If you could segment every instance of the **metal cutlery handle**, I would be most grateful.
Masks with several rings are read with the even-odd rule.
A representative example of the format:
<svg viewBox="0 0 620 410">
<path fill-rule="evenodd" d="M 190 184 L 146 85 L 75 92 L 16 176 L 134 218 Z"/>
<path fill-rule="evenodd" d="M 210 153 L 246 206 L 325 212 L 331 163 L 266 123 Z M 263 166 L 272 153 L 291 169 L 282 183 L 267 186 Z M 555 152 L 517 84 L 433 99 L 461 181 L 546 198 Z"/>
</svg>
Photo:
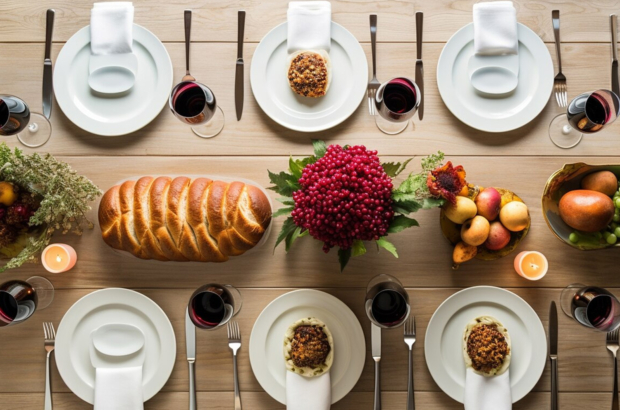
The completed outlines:
<svg viewBox="0 0 620 410">
<path fill-rule="evenodd" d="M 423 13 L 421 12 L 416 12 L 416 41 L 417 55 L 417 59 L 422 59 L 422 50 L 423 28 Z"/>
<path fill-rule="evenodd" d="M 48 9 L 46 16 L 46 31 L 45 54 L 45 59 L 51 59 L 51 54 L 52 38 L 54 25 L 55 11 L 54 9 Z"/>
<path fill-rule="evenodd" d="M 612 52 L 613 60 L 617 62 L 617 15 L 613 14 L 611 15 L 610 16 L 611 34 L 612 42 Z"/>
<path fill-rule="evenodd" d="M 190 46 L 191 28 L 192 14 L 192 10 L 188 9 L 184 11 L 185 31 L 185 40 L 186 62 L 186 75 L 190 74 L 189 66 L 190 68 Z"/>
<path fill-rule="evenodd" d="M 373 73 L 373 77 L 377 76 L 376 75 L 376 45 L 377 23 L 377 14 L 370 14 L 370 23 L 371 43 L 372 57 Z"/>
<path fill-rule="evenodd" d="M 409 362 L 408 385 L 407 408 L 407 410 L 415 410 L 414 391 L 413 363 L 413 353 L 412 349 L 409 349 Z"/>
<path fill-rule="evenodd" d="M 620 409 L 620 405 L 618 399 L 618 367 L 618 363 L 616 354 L 614 354 L 614 382 L 613 389 L 612 406 L 612 410 L 618 410 Z"/>
<path fill-rule="evenodd" d="M 380 371 L 380 359 L 378 360 L 375 359 L 375 385 L 374 406 L 374 410 L 381 410 L 381 394 Z"/>
<path fill-rule="evenodd" d="M 551 365 L 551 410 L 558 410 L 558 394 L 557 371 L 557 357 L 550 357 Z"/>
<path fill-rule="evenodd" d="M 238 50 L 237 57 L 238 59 L 243 58 L 243 50 L 244 36 L 245 18 L 246 12 L 242 10 L 241 9 L 238 13 Z"/>
<path fill-rule="evenodd" d="M 46 374 L 45 387 L 44 410 L 52 410 L 51 388 L 50 383 L 50 361 L 51 351 L 47 353 L 46 364 L 46 371 L 45 369 Z"/>
<path fill-rule="evenodd" d="M 237 364 L 237 356 L 235 353 L 233 356 L 233 360 L 234 382 L 234 393 L 235 397 L 234 402 L 235 410 L 240 410 L 242 409 L 240 396 L 239 385 L 238 377 Z"/>
<path fill-rule="evenodd" d="M 195 377 L 195 362 L 189 362 L 189 410 L 197 410 L 196 390 Z"/>
<path fill-rule="evenodd" d="M 552 10 L 552 20 L 554 32 L 555 42 L 559 73 L 562 71 L 561 57 L 560 42 L 560 14 L 559 10 Z"/>
</svg>

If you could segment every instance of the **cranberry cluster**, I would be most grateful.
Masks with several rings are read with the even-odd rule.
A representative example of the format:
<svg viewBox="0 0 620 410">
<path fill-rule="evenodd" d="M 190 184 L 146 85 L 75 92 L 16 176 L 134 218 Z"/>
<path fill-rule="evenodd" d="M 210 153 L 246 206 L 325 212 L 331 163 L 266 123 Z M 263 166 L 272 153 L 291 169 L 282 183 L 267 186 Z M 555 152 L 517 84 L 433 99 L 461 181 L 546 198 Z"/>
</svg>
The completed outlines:
<svg viewBox="0 0 620 410">
<path fill-rule="evenodd" d="M 334 245 L 344 249 L 350 249 L 354 240 L 376 240 L 385 235 L 394 215 L 391 196 L 393 186 L 391 178 L 386 174 L 375 151 L 369 151 L 363 145 L 344 148 L 338 145 L 330 145 L 325 155 L 316 162 L 305 167 L 299 182 L 302 188 L 294 193 L 295 209 L 291 212 L 296 225 L 307 230 L 312 237 L 324 242 L 323 251 L 328 252 Z"/>
<path fill-rule="evenodd" d="M 17 200 L 9 206 L 0 205 L 0 248 L 9 245 L 15 241 L 20 231 L 28 228 L 28 222 L 38 208 L 39 204 L 38 200 L 28 193 L 24 192 L 19 192 Z"/>
</svg>

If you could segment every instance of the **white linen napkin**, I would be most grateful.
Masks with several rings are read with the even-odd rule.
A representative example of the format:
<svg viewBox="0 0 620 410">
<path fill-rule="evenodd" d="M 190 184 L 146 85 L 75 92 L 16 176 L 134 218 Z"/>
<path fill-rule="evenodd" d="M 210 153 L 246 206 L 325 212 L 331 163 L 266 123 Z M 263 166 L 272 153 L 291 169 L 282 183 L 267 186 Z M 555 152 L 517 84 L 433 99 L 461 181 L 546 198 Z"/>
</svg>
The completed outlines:
<svg viewBox="0 0 620 410">
<path fill-rule="evenodd" d="M 516 10 L 513 5 L 512 1 L 495 1 L 491 2 L 483 2 L 475 4 L 473 8 L 474 38 L 474 51 L 476 55 L 493 55 L 514 54 L 518 54 L 518 40 Z"/>
<path fill-rule="evenodd" d="M 113 368 L 96 368 L 96 374 L 94 404 L 94 410 L 143 410 L 142 373 L 142 365 L 135 367 Z"/>
<path fill-rule="evenodd" d="M 321 50 L 330 51 L 331 43 L 331 3 L 328 1 L 290 1 L 287 14 L 288 24 L 287 50 L 289 54 L 302 50 Z"/>
<path fill-rule="evenodd" d="M 94 3 L 91 12 L 91 21 L 90 25 L 91 39 L 91 55 L 104 55 L 132 53 L 133 33 L 134 8 L 131 2 L 104 2 L 102 3 Z"/>
<path fill-rule="evenodd" d="M 331 380 L 329 372 L 317 377 L 307 378 L 287 370 L 286 381 L 286 402 L 287 410 L 329 410 L 331 406 Z"/>
<path fill-rule="evenodd" d="M 498 376 L 488 377 L 475 373 L 473 369 L 468 368 L 466 372 L 464 406 L 465 410 L 508 410 L 512 409 L 512 403 L 509 370 Z"/>
</svg>

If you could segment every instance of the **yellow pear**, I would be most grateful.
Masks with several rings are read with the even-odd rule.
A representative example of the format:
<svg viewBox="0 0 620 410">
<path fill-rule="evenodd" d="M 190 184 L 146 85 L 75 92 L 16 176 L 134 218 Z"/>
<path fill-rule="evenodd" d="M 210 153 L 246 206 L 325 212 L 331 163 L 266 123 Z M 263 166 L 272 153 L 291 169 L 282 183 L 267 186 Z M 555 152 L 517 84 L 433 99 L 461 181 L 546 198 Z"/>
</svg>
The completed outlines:
<svg viewBox="0 0 620 410">
<path fill-rule="evenodd" d="M 448 202 L 444 207 L 445 216 L 451 221 L 457 224 L 463 224 L 468 220 L 473 218 L 477 213 L 477 209 L 476 205 L 474 201 L 466 197 L 460 196 L 456 196 L 456 203 L 454 204 Z"/>
</svg>

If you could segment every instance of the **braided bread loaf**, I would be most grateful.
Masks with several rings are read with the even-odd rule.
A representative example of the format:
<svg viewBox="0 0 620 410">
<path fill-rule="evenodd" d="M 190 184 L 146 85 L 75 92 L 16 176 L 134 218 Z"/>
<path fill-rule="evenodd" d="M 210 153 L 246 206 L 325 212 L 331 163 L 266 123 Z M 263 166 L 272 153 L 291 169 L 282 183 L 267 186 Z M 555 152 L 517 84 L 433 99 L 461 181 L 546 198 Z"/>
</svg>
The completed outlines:
<svg viewBox="0 0 620 410">
<path fill-rule="evenodd" d="M 99 221 L 104 241 L 113 248 L 126 251 L 139 258 L 166 261 L 224 262 L 231 256 L 241 255 L 259 243 L 271 221 L 271 208 L 269 200 L 260 188 L 240 182 L 230 182 L 214 181 L 208 178 L 166 177 L 147 177 L 134 181 L 128 181 L 113 187 L 104 194 L 99 207 Z"/>
</svg>

